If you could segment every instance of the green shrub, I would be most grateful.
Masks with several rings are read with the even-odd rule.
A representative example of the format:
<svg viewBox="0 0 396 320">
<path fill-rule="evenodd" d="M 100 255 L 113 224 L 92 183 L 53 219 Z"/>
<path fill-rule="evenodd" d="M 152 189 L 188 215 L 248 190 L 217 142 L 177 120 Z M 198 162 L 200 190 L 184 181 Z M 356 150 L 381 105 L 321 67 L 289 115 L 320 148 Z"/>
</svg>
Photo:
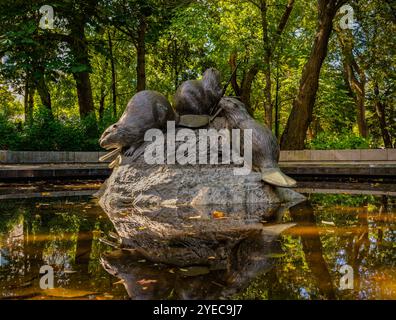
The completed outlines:
<svg viewBox="0 0 396 320">
<path fill-rule="evenodd" d="M 370 147 L 369 140 L 362 137 L 355 135 L 354 133 L 348 132 L 331 133 L 327 132 L 320 132 L 315 138 L 308 143 L 309 149 L 321 150 L 332 149 L 365 149 Z"/>
<path fill-rule="evenodd" d="M 20 138 L 21 134 L 19 130 L 18 131 L 18 126 L 14 123 L 9 121 L 5 116 L 0 114 L 0 150 L 8 150 L 8 149 L 12 150 L 17 149 L 20 143 Z"/>
<path fill-rule="evenodd" d="M 52 118 L 46 109 L 40 109 L 34 114 L 32 123 L 29 125 L 24 125 L 16 123 L 0 115 L 0 136 L 3 137 L 0 141 L 0 149 L 7 150 L 46 151 L 94 151 L 101 150 L 98 140 L 101 133 L 107 126 L 116 121 L 110 116 L 105 117 L 98 124 L 94 115 L 88 116 L 82 120 L 78 118 L 58 119 Z"/>
</svg>

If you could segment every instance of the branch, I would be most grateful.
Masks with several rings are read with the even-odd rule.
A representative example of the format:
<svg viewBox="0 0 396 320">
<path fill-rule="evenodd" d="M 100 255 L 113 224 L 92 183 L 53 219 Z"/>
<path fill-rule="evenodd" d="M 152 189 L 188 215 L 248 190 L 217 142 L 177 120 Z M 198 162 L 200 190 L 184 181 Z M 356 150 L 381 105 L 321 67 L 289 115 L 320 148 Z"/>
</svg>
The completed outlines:
<svg viewBox="0 0 396 320">
<path fill-rule="evenodd" d="M 252 4 L 258 8 L 260 11 L 261 9 L 261 8 L 260 4 L 252 0 L 248 0 L 246 1 Z"/>
<path fill-rule="evenodd" d="M 273 46 L 272 50 L 274 50 L 280 37 L 284 30 L 286 26 L 288 20 L 293 9 L 294 5 L 294 0 L 289 0 L 284 12 L 279 22 L 275 35 L 273 42 Z"/>
<path fill-rule="evenodd" d="M 233 73 L 232 76 L 231 80 L 231 84 L 236 95 L 236 96 L 240 96 L 241 92 L 240 88 L 237 82 L 237 77 L 236 73 Z M 229 64 L 231 68 L 231 71 L 235 70 L 236 66 L 236 62 L 237 54 L 235 53 L 233 53 L 230 55 Z"/>
</svg>

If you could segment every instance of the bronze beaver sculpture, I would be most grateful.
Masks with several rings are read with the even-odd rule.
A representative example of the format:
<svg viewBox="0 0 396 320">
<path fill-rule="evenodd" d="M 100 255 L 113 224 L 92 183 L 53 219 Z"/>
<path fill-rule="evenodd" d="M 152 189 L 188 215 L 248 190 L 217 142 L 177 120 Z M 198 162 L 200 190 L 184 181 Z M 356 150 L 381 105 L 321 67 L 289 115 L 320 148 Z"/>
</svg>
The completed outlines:
<svg viewBox="0 0 396 320">
<path fill-rule="evenodd" d="M 177 116 L 165 96 L 158 92 L 150 90 L 146 90 L 136 93 L 128 103 L 126 108 L 120 119 L 114 124 L 108 127 L 103 133 L 99 140 L 100 146 L 108 150 L 115 149 L 108 154 L 100 158 L 100 161 L 105 161 L 123 152 L 125 156 L 131 156 L 134 152 L 144 141 L 144 136 L 146 131 L 153 128 L 162 129 L 166 127 L 167 121 L 177 120 Z M 119 157 L 111 163 L 109 167 L 113 167 L 119 162 Z"/>
<path fill-rule="evenodd" d="M 180 116 L 180 125 L 190 127 L 199 127 L 208 124 L 211 109 L 221 98 L 223 94 L 223 89 L 221 85 L 221 79 L 220 72 L 214 68 L 210 68 L 205 71 L 201 80 L 189 80 L 182 83 L 178 88 L 173 98 L 173 104 L 176 111 Z"/>
<path fill-rule="evenodd" d="M 143 142 L 145 132 L 149 129 L 155 128 L 162 129 L 166 126 L 166 122 L 173 120 L 180 126 L 195 128 L 201 127 L 207 125 L 209 121 L 209 109 L 221 98 L 222 92 L 220 81 L 220 73 L 215 69 L 211 68 L 205 71 L 202 80 L 192 80 L 184 82 L 179 88 L 175 96 L 175 106 L 180 115 L 174 111 L 165 96 L 158 92 L 150 90 L 146 90 L 139 92 L 129 101 L 123 114 L 117 122 L 106 129 L 99 140 L 100 146 L 108 150 L 116 149 L 100 158 L 100 162 L 113 158 L 123 152 L 125 156 L 131 156 L 134 152 Z M 119 157 L 109 165 L 113 167 L 120 161 Z"/>
<path fill-rule="evenodd" d="M 253 167 L 258 169 L 261 173 L 262 180 L 272 185 L 283 187 L 290 187 L 295 185 L 296 181 L 283 173 L 282 172 L 277 164 L 279 159 L 280 149 L 276 139 L 269 128 L 259 123 L 249 115 L 243 103 L 235 98 L 225 97 L 219 102 L 219 106 L 222 110 L 222 113 L 227 120 L 227 123 L 231 128 L 244 130 L 245 129 L 252 129 L 252 161 Z"/>
</svg>

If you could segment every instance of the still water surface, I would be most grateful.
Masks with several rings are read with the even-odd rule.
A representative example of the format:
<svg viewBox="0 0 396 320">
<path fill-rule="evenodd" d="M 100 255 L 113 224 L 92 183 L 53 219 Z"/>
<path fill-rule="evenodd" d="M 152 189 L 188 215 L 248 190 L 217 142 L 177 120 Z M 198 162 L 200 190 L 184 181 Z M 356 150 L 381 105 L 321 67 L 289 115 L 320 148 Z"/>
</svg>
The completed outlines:
<svg viewBox="0 0 396 320">
<path fill-rule="evenodd" d="M 268 264 L 259 270 L 248 268 L 241 268 L 250 274 L 233 274 L 224 278 L 225 270 L 209 270 L 203 266 L 194 266 L 190 268 L 181 268 L 151 263 L 143 259 L 136 260 L 99 240 L 114 232 L 112 224 L 94 199 L 90 197 L 79 197 L 50 199 L 0 200 L 0 299 L 137 299 L 223 298 L 244 299 L 396 299 L 396 197 L 386 196 L 332 194 L 308 194 L 309 201 L 294 206 L 283 212 L 282 221 L 296 223 L 276 240 L 277 249 L 268 253 Z M 40 290 L 40 269 L 44 264 L 54 267 L 55 289 Z M 353 290 L 339 284 L 342 276 L 339 270 L 346 264 L 353 270 Z M 249 281 L 239 281 L 238 289 L 232 288 L 236 278 L 240 279 L 246 276 Z M 112 252 L 104 260 L 102 254 Z"/>
</svg>

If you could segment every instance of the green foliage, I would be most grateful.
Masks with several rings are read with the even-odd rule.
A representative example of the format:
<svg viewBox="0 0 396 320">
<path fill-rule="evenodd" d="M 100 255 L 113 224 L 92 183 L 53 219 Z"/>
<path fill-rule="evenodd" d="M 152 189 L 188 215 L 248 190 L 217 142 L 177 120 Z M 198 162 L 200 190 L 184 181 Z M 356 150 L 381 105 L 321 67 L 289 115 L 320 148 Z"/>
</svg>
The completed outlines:
<svg viewBox="0 0 396 320">
<path fill-rule="evenodd" d="M 263 123 L 266 80 L 264 73 L 265 67 L 262 16 L 259 8 L 254 1 L 221 0 L 205 1 L 177 0 L 115 0 L 111 1 L 89 0 L 80 3 L 55 0 L 47 2 L 16 0 L 12 2 L 0 2 L 0 132 L 4 138 L 0 143 L 3 148 L 21 149 L 56 150 L 63 147 L 73 150 L 97 150 L 97 136 L 107 125 L 115 120 L 108 116 L 114 112 L 120 115 L 128 101 L 135 93 L 138 76 L 137 69 L 138 38 L 139 27 L 144 20 L 147 28 L 144 39 L 146 88 L 162 92 L 170 99 L 182 81 L 199 78 L 207 67 L 215 67 L 221 71 L 224 84 L 231 73 L 229 61 L 231 54 L 235 54 L 237 62 L 241 62 L 235 76 L 240 88 L 253 65 L 259 67 L 249 92 L 251 104 L 256 119 Z M 378 100 L 384 107 L 385 126 L 393 141 L 396 135 L 395 108 L 396 93 L 394 60 L 395 48 L 392 36 L 395 32 L 394 17 L 390 3 L 378 0 L 370 0 L 363 3 L 351 0 L 350 4 L 355 10 L 356 27 L 348 35 L 353 41 L 356 60 L 366 76 L 365 95 L 366 120 L 369 130 L 369 140 L 358 138 L 356 102 L 344 76 L 343 57 L 336 31 L 332 32 L 326 58 L 321 69 L 320 80 L 306 146 L 315 149 L 384 147 L 382 132 L 376 108 Z M 279 134 L 285 128 L 293 102 L 298 92 L 302 70 L 311 51 L 317 25 L 317 2 L 304 0 L 296 1 L 285 28 L 278 40 L 273 39 L 288 0 L 267 1 L 267 18 L 270 41 L 277 41 L 270 63 L 271 75 L 271 94 L 274 107 L 277 96 Z M 88 74 L 97 119 L 106 119 L 95 124 L 93 118 L 80 120 L 75 76 L 82 73 Z M 54 30 L 44 30 L 38 27 L 41 16 L 38 10 L 44 3 L 53 6 L 56 18 Z M 28 85 L 36 118 L 30 126 L 20 123 L 24 117 L 23 99 Z M 46 94 L 50 96 L 53 119 L 42 114 L 40 107 Z M 116 96 L 116 110 L 111 110 L 114 91 Z M 237 95 L 229 85 L 226 95 Z M 378 94 L 373 94 L 376 86 L 380 89 Z M 111 65 L 116 69 L 113 75 Z M 93 138 L 87 139 L 87 133 Z"/>
<path fill-rule="evenodd" d="M 339 206 L 352 207 L 356 207 L 363 206 L 369 203 L 373 204 L 380 201 L 371 195 L 358 195 L 336 194 L 323 194 L 317 193 L 319 194 L 313 194 L 309 195 L 309 199 L 311 203 L 316 205 L 320 205 L 325 208 L 334 208 L 335 205 Z"/>
<path fill-rule="evenodd" d="M 370 144 L 368 140 L 364 138 L 347 131 L 344 131 L 339 133 L 335 132 L 322 132 L 318 133 L 316 137 L 312 140 L 310 142 L 307 146 L 311 149 L 319 150 L 336 149 L 366 149 L 370 147 Z"/>
<path fill-rule="evenodd" d="M 87 133 L 96 123 L 94 116 L 89 116 L 81 120 L 77 118 L 55 119 L 51 117 L 46 109 L 40 108 L 34 115 L 33 121 L 30 126 L 13 122 L 6 118 L 0 116 L 0 136 L 4 137 L 0 142 L 0 149 L 11 150 L 42 151 L 90 151 L 101 150 L 98 144 L 99 133 L 95 136 L 90 138 Z M 102 132 L 109 125 L 115 121 L 111 116 L 106 116 L 99 124 L 98 132 Z"/>
</svg>

